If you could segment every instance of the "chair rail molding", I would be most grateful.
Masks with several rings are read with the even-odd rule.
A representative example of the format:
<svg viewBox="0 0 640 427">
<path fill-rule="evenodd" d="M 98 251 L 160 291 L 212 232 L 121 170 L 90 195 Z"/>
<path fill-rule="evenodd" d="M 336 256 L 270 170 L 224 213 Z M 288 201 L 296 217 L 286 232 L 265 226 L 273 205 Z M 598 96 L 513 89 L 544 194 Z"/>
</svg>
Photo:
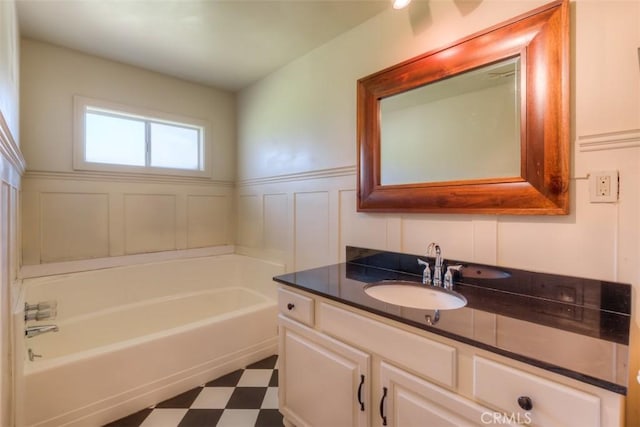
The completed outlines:
<svg viewBox="0 0 640 427">
<path fill-rule="evenodd" d="M 51 171 L 27 170 L 24 175 L 24 179 L 41 179 L 60 180 L 83 181 L 103 181 L 116 182 L 139 183 L 175 184 L 198 185 L 208 185 L 212 184 L 225 187 L 233 187 L 235 182 L 224 180 L 214 180 L 209 178 L 195 177 L 170 176 L 128 173 L 84 171 L 65 172 L 59 171 Z"/>
<path fill-rule="evenodd" d="M 313 171 L 300 172 L 264 177 L 239 180 L 236 186 L 243 187 L 266 184 L 290 182 L 317 179 L 331 178 L 343 176 L 356 175 L 356 165 L 351 165 L 349 166 L 345 166 L 332 168 L 312 170 Z"/>
<path fill-rule="evenodd" d="M 580 152 L 585 152 L 611 150 L 631 148 L 640 147 L 640 129 L 627 129 L 629 130 L 624 130 L 578 136 L 576 143 Z"/>
</svg>

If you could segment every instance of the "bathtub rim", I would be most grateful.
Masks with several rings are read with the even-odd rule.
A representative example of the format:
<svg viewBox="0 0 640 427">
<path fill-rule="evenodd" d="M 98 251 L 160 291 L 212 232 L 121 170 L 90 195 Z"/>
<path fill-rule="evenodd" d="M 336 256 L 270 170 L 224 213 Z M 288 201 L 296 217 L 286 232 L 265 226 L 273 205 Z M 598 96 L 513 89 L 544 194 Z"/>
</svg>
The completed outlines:
<svg viewBox="0 0 640 427">
<path fill-rule="evenodd" d="M 198 248 L 125 255 L 78 260 L 63 261 L 57 262 L 27 265 L 23 265 L 18 272 L 18 280 L 23 281 L 30 279 L 52 277 L 61 275 L 95 271 L 113 268 L 150 264 L 161 262 L 226 255 L 235 255 L 258 259 L 264 262 L 279 265 L 283 265 L 276 262 L 246 255 L 235 253 L 235 245 L 223 245 Z"/>
</svg>

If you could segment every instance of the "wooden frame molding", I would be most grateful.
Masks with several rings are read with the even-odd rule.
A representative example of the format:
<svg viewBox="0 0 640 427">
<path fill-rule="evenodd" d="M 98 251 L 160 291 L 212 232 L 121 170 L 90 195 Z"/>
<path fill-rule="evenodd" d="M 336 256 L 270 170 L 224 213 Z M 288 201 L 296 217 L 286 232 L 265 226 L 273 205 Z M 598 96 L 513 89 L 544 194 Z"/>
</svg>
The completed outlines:
<svg viewBox="0 0 640 427">
<path fill-rule="evenodd" d="M 412 212 L 538 215 L 564 215 L 569 213 L 570 100 L 569 87 L 569 0 L 558 0 L 447 46 L 421 55 L 361 79 L 357 82 L 358 98 L 357 128 L 358 150 L 358 211 L 373 212 Z M 498 61 L 517 56 L 521 59 L 521 175 L 514 177 L 476 180 L 394 185 L 380 185 L 380 132 L 379 115 L 381 99 Z"/>
</svg>

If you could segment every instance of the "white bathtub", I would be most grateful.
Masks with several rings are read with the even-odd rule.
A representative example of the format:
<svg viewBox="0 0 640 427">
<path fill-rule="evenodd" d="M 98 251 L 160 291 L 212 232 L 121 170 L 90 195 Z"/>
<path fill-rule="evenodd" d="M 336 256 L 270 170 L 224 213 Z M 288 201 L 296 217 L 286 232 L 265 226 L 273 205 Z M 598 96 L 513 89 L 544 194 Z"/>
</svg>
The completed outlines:
<svg viewBox="0 0 640 427">
<path fill-rule="evenodd" d="M 283 272 L 282 266 L 239 255 L 223 255 L 210 257 L 172 261 L 24 280 L 25 300 L 30 303 L 48 300 L 58 300 L 58 318 L 52 321 L 29 322 L 29 324 L 56 323 L 60 331 L 25 339 L 25 355 L 29 349 L 43 357 L 24 361 L 24 414 L 22 424 L 28 426 L 98 426 L 144 408 L 277 352 L 277 337 L 275 285 L 270 278 Z"/>
</svg>

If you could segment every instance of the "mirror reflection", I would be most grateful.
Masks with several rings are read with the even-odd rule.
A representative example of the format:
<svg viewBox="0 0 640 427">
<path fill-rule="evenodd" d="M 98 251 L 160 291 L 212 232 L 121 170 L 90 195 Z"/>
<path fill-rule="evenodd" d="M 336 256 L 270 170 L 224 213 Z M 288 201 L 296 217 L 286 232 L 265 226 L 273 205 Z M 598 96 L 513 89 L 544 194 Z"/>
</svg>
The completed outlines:
<svg viewBox="0 0 640 427">
<path fill-rule="evenodd" d="M 514 57 L 380 100 L 380 185 L 388 185 L 514 177 L 521 177 L 520 100 L 520 57 Z"/>
</svg>

